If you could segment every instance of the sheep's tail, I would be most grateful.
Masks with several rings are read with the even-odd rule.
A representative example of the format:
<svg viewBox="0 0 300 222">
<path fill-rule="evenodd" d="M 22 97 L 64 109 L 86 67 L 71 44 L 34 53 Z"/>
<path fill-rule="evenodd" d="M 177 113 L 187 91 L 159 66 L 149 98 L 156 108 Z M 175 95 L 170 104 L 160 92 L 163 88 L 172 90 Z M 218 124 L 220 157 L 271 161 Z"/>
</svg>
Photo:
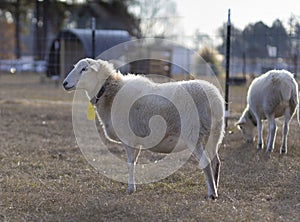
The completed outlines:
<svg viewBox="0 0 300 222">
<path fill-rule="evenodd" d="M 294 115 L 296 110 L 297 110 L 296 116 L 297 114 L 297 120 L 300 127 L 300 106 L 299 99 L 298 84 L 294 78 L 293 80 L 293 85 L 290 96 L 290 101 L 291 115 Z"/>
<path fill-rule="evenodd" d="M 297 119 L 299 126 L 300 124 L 300 105 L 299 100 L 298 87 L 296 87 L 292 92 L 290 103 L 290 107 L 293 108 L 290 110 L 295 110 L 296 108 L 297 112 Z M 292 112 L 291 115 L 293 114 Z"/>
<path fill-rule="evenodd" d="M 298 93 L 297 92 L 298 101 L 298 105 L 297 109 L 298 107 L 297 112 L 297 120 L 300 127 L 300 105 Z"/>
<path fill-rule="evenodd" d="M 300 127 L 300 109 L 299 94 L 298 89 L 298 85 L 296 82 L 296 86 L 295 93 L 293 95 L 295 103 L 296 101 L 297 115 L 297 120 Z"/>
</svg>

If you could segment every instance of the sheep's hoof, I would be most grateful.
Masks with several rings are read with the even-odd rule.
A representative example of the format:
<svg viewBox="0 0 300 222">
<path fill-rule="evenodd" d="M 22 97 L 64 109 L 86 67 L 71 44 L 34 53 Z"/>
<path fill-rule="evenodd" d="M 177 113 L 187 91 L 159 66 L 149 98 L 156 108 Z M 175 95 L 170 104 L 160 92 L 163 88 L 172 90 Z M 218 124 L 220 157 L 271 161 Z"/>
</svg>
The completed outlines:
<svg viewBox="0 0 300 222">
<path fill-rule="evenodd" d="M 136 187 L 134 186 L 128 186 L 127 190 L 127 194 L 131 194 L 135 192 L 136 191 Z"/>
<path fill-rule="evenodd" d="M 286 147 L 282 147 L 280 153 L 282 154 L 286 154 L 287 152 L 287 151 Z"/>
<path fill-rule="evenodd" d="M 217 192 L 208 192 L 208 193 L 207 197 L 206 195 L 207 199 L 215 200 L 219 197 L 218 196 Z"/>
<path fill-rule="evenodd" d="M 216 200 L 218 197 L 218 195 L 214 195 L 213 194 L 206 196 L 205 199 L 210 200 Z"/>
<path fill-rule="evenodd" d="M 257 150 L 259 150 L 263 149 L 263 144 L 257 144 Z"/>
<path fill-rule="evenodd" d="M 266 153 L 271 153 L 273 150 L 273 148 L 267 148 L 266 151 Z"/>
</svg>

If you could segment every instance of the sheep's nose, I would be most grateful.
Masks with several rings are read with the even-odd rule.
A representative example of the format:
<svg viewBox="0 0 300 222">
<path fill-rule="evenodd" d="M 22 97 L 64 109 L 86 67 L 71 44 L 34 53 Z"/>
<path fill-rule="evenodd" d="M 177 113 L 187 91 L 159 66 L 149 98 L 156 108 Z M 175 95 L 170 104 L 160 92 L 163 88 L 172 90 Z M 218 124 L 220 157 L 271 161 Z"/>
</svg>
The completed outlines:
<svg viewBox="0 0 300 222">
<path fill-rule="evenodd" d="M 246 139 L 246 143 L 251 144 L 253 143 L 253 140 L 251 139 Z"/>
<path fill-rule="evenodd" d="M 64 88 L 67 84 L 68 86 L 68 82 L 66 81 L 64 83 L 63 81 L 63 86 Z"/>
</svg>

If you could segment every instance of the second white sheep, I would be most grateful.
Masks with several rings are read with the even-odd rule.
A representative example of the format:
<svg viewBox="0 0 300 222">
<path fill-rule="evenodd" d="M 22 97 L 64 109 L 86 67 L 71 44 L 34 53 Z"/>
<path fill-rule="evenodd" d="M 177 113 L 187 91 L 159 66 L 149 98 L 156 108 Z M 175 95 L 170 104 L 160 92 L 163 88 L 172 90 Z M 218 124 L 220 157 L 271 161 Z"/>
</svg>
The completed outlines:
<svg viewBox="0 0 300 222">
<path fill-rule="evenodd" d="M 273 151 L 277 128 L 275 118 L 284 116 L 283 138 L 282 139 L 281 153 L 287 153 L 287 137 L 289 129 L 289 124 L 298 107 L 299 102 L 298 95 L 298 85 L 291 73 L 285 70 L 272 70 L 254 79 L 249 88 L 247 96 L 247 105 L 242 115 L 237 123 L 238 127 L 242 130 L 244 137 L 247 142 L 253 142 L 255 126 L 257 127 L 258 133 L 257 149 L 262 149 L 264 145 L 262 134 L 262 120 L 268 119 L 269 129 L 266 151 L 269 152 Z M 299 110 L 298 112 L 298 123 L 299 121 Z"/>
</svg>

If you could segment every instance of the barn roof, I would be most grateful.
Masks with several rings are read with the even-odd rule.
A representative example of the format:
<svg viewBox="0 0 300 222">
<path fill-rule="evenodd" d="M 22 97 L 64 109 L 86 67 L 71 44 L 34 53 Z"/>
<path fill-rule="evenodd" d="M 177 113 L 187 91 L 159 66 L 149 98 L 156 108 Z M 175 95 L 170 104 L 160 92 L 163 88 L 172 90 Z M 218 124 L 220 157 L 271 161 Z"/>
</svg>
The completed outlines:
<svg viewBox="0 0 300 222">
<path fill-rule="evenodd" d="M 96 30 L 95 33 L 95 54 L 98 55 L 112 47 L 124 42 L 128 41 L 130 40 L 130 36 L 128 32 L 124 30 Z M 85 51 L 85 56 L 88 57 L 92 57 L 92 32 L 91 30 L 83 29 L 67 29 L 69 30 L 64 30 L 59 34 L 58 38 L 61 39 L 61 38 L 66 39 L 78 39 L 82 44 Z"/>
</svg>

